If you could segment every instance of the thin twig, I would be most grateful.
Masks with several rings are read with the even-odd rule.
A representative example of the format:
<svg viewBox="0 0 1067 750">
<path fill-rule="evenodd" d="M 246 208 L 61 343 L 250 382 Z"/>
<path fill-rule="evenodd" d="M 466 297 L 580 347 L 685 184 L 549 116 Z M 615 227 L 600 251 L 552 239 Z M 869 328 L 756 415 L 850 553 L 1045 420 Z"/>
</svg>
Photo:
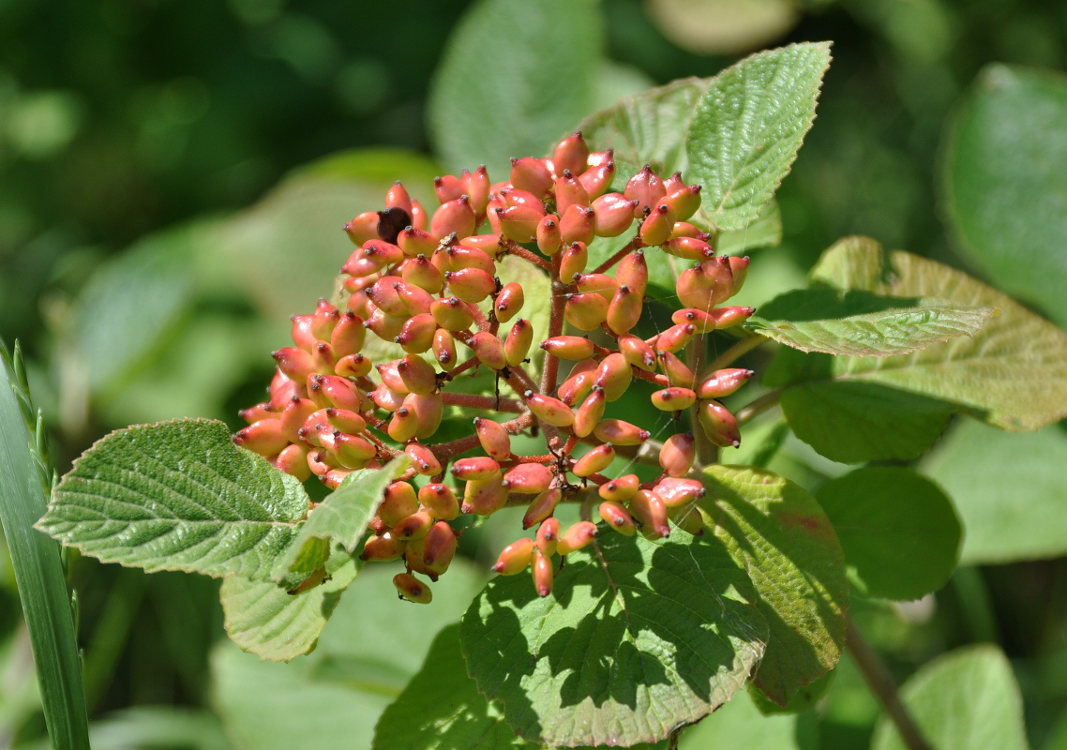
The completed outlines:
<svg viewBox="0 0 1067 750">
<path fill-rule="evenodd" d="M 742 356 L 770 340 L 767 338 L 757 334 L 751 334 L 740 340 L 734 344 L 708 365 L 707 370 L 709 372 L 727 367 L 732 364 Z"/>
<path fill-rule="evenodd" d="M 850 617 L 846 621 L 846 634 L 848 650 L 856 662 L 868 685 L 885 710 L 899 732 L 904 743 L 910 750 L 932 750 L 901 702 L 895 684 L 882 661 L 858 631 Z"/>
<path fill-rule="evenodd" d="M 603 273 L 614 265 L 626 255 L 644 246 L 644 244 L 639 237 L 634 237 L 630 242 L 590 272 L 596 274 Z"/>
<path fill-rule="evenodd" d="M 694 438 L 697 458 L 702 465 L 710 465 L 718 461 L 718 449 L 708 438 L 699 424 L 698 414 L 701 404 L 698 399 L 690 408 L 690 429 Z M 688 344 L 686 350 L 687 366 L 695 375 L 703 370 L 706 342 L 703 334 L 693 337 Z"/>
<path fill-rule="evenodd" d="M 778 404 L 781 394 L 781 389 L 774 389 L 763 394 L 749 403 L 737 410 L 735 416 L 737 420 L 738 424 L 744 424 L 760 414 Z"/>
<path fill-rule="evenodd" d="M 521 258 L 547 271 L 551 271 L 551 264 L 545 259 L 540 257 L 513 241 L 505 239 L 502 243 L 506 249 L 508 254 Z"/>
<path fill-rule="evenodd" d="M 519 414 L 525 412 L 525 405 L 518 400 L 503 398 L 498 399 L 492 396 L 487 396 L 461 393 L 441 392 L 440 396 L 444 404 L 463 407 L 507 412 Z"/>
</svg>

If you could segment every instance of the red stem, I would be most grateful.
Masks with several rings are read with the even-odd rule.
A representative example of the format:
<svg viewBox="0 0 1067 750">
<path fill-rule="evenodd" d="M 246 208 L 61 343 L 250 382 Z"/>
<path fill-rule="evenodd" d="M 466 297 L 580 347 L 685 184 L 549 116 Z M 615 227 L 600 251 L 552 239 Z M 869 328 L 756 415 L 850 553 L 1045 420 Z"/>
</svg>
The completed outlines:
<svg viewBox="0 0 1067 750">
<path fill-rule="evenodd" d="M 547 271 L 551 272 L 552 267 L 548 261 L 536 255 L 520 245 L 511 240 L 504 240 L 502 243 L 508 253 L 521 258 Z"/>
<path fill-rule="evenodd" d="M 653 383 L 662 387 L 667 387 L 670 385 L 670 381 L 665 375 L 657 373 L 651 373 L 633 365 L 632 371 L 635 376 Z"/>
<path fill-rule="evenodd" d="M 630 242 L 594 269 L 591 273 L 603 273 L 614 265 L 625 256 L 635 250 L 644 246 L 639 236 L 633 238 Z"/>
<path fill-rule="evenodd" d="M 445 392 L 441 392 L 440 395 L 444 404 L 479 409 L 499 411 L 520 414 L 525 411 L 525 405 L 518 400 L 470 394 Z"/>
<path fill-rule="evenodd" d="M 561 334 L 563 326 L 565 301 L 564 286 L 560 281 L 559 276 L 562 253 L 558 252 L 552 256 L 552 301 L 548 337 L 555 337 Z M 558 372 L 559 361 L 557 357 L 551 354 L 546 354 L 540 392 L 544 394 L 550 394 L 555 391 Z"/>
</svg>

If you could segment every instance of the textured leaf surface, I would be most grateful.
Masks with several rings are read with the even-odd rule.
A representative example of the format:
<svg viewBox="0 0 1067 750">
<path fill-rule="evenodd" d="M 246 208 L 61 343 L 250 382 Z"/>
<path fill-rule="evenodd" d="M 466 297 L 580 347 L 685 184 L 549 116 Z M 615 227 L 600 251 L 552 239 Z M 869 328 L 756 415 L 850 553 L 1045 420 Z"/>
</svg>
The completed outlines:
<svg viewBox="0 0 1067 750">
<path fill-rule="evenodd" d="M 1022 699 L 1009 662 L 996 646 L 983 645 L 958 650 L 927 664 L 903 685 L 900 692 L 903 703 L 925 739 L 935 748 L 966 748 L 970 750 L 1025 750 L 1029 748 L 1024 727 Z M 875 729 L 871 744 L 872 750 L 906 750 L 907 747 L 890 721 L 882 715 Z"/>
<path fill-rule="evenodd" d="M 770 472 L 749 468 L 717 465 L 708 468 L 702 476 L 707 492 L 699 503 L 715 533 L 746 571 L 759 597 L 759 606 L 770 628 L 766 652 L 753 680 L 766 695 L 782 705 L 801 688 L 834 667 L 843 647 L 848 591 L 842 551 L 832 525 L 816 500 L 800 486 Z"/>
<path fill-rule="evenodd" d="M 697 104 L 685 146 L 689 165 L 688 180 L 703 185 L 701 214 L 720 229 L 740 229 L 752 222 L 772 197 L 791 167 L 806 133 L 812 124 L 822 78 L 830 63 L 830 43 L 802 43 L 753 55 L 717 76 Z"/>
<path fill-rule="evenodd" d="M 1067 554 L 1067 471 L 1067 435 L 1061 425 L 1050 426 L 1032 434 L 1007 434 L 968 419 L 955 425 L 945 439 L 922 463 L 923 471 L 939 483 L 951 497 L 966 530 L 960 561 L 969 564 L 987 564 L 1056 557 Z"/>
<path fill-rule="evenodd" d="M 956 565 L 961 541 L 961 526 L 951 502 L 936 484 L 909 469 L 893 467 L 866 467 L 829 481 L 818 490 L 817 497 L 832 523 L 840 541 L 853 584 L 859 593 L 899 600 L 917 599 L 938 589 L 946 583 Z"/>
<path fill-rule="evenodd" d="M 430 648 L 423 666 L 396 700 L 382 714 L 376 726 L 373 750 L 393 750 L 398 747 L 413 750 L 450 750 L 457 747 L 466 750 L 494 750 L 498 748 L 541 748 L 540 744 L 531 744 L 518 739 L 497 708 L 488 702 L 468 675 L 460 647 L 459 628 L 458 624 L 446 627 L 438 634 Z"/>
<path fill-rule="evenodd" d="M 178 420 L 170 422 L 121 429 L 103 438 L 79 458 L 57 488 L 47 513 L 37 526 L 62 542 L 104 562 L 117 562 L 151 571 L 168 569 L 202 573 L 216 578 L 230 574 L 266 581 L 278 556 L 293 542 L 297 524 L 307 512 L 308 498 L 298 480 L 274 468 L 260 456 L 233 445 L 226 424 L 211 420 Z"/>
<path fill-rule="evenodd" d="M 949 131 L 942 181 L 948 218 L 960 241 L 960 251 L 998 286 L 1013 295 L 1042 307 L 1060 326 L 1067 326 L 1067 255 L 1060 250 L 1067 245 L 1067 130 L 1067 75 L 996 64 L 983 68 Z"/>
<path fill-rule="evenodd" d="M 990 307 L 964 307 L 913 298 L 887 297 L 860 290 L 845 292 L 825 288 L 789 291 L 768 303 L 745 324 L 750 330 L 802 351 L 855 356 L 886 356 L 916 351 L 936 342 L 941 342 L 963 335 L 974 336 L 996 311 Z"/>
<path fill-rule="evenodd" d="M 899 250 L 885 256 L 876 241 L 856 236 L 838 242 L 825 253 L 813 271 L 813 278 L 841 289 L 862 289 L 876 294 L 928 297 L 959 305 L 990 306 L 1001 312 L 987 323 L 979 334 L 932 345 L 914 354 L 881 358 L 836 357 L 832 362 L 833 379 L 877 383 L 954 403 L 973 411 L 992 425 L 1011 430 L 1033 430 L 1067 416 L 1067 333 L 1038 317 L 1004 295 L 961 272 Z"/>
<path fill-rule="evenodd" d="M 548 0 L 538 3 L 515 3 L 508 0 L 483 0 L 473 5 L 454 30 L 431 87 L 428 105 L 428 125 L 438 153 L 449 169 L 472 168 L 487 161 L 493 180 L 506 179 L 508 158 L 543 154 L 551 144 L 545 140 L 572 128 L 592 105 L 594 76 L 600 57 L 601 33 L 599 12 L 591 0 Z"/>
<path fill-rule="evenodd" d="M 231 640 L 243 649 L 270 661 L 288 661 L 313 649 L 327 621 L 338 604 L 341 595 L 357 575 L 357 561 L 340 550 L 331 555 L 325 563 L 326 580 L 322 584 L 292 595 L 285 587 L 273 582 L 254 581 L 236 576 L 225 577 L 220 590 L 225 628 Z"/>
<path fill-rule="evenodd" d="M 660 543 L 604 532 L 594 546 L 568 556 L 549 597 L 538 598 L 527 575 L 495 578 L 475 600 L 461 622 L 461 640 L 469 671 L 483 693 L 502 704 L 505 717 L 521 737 L 554 745 L 609 744 L 626 745 L 663 739 L 676 724 L 695 721 L 714 710 L 738 690 L 762 654 L 766 626 L 751 598 L 751 587 L 720 542 L 710 536 L 694 537 L 675 529 L 669 541 Z"/>
<path fill-rule="evenodd" d="M 398 600 L 391 579 L 396 570 L 392 565 L 367 565 L 337 606 L 313 653 L 289 663 L 267 663 L 227 642 L 220 643 L 212 653 L 212 705 L 238 750 L 332 750 L 371 747 L 374 725 L 383 710 L 400 694 L 411 677 L 419 670 L 439 623 L 455 622 L 485 582 L 485 572 L 459 558 L 433 587 L 435 600 L 428 608 Z"/>
<path fill-rule="evenodd" d="M 859 463 L 872 460 L 906 460 L 918 457 L 938 439 L 947 425 L 954 409 L 950 404 L 871 383 L 842 381 L 815 381 L 796 385 L 783 390 L 780 401 L 783 413 L 795 435 L 827 458 L 844 463 Z"/>
</svg>

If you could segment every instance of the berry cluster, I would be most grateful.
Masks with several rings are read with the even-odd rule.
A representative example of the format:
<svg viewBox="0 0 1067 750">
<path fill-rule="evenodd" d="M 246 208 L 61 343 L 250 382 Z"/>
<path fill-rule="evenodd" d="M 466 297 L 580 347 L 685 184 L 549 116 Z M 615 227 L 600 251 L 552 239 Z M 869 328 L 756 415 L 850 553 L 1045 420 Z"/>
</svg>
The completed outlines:
<svg viewBox="0 0 1067 750">
<path fill-rule="evenodd" d="M 636 377 L 656 385 L 651 404 L 667 413 L 693 410 L 705 436 L 719 447 L 739 444 L 737 421 L 720 400 L 744 384 L 752 372 L 731 367 L 697 375 L 678 353 L 703 334 L 745 321 L 753 308 L 722 306 L 743 284 L 749 259 L 714 255 L 708 235 L 687 221 L 700 206 L 700 188 L 684 184 L 679 173 L 663 180 L 647 166 L 629 179 L 622 193 L 608 191 L 616 176 L 611 151 L 591 154 L 579 131 L 559 142 L 551 158 L 513 158 L 509 182 L 491 184 L 485 168 L 434 180 L 439 205 L 431 214 L 397 182 L 386 194 L 386 209 L 359 214 L 344 227 L 356 248 L 342 268 L 348 296 L 344 311 L 321 299 L 313 314 L 293 316 L 292 345 L 273 353 L 277 365 L 268 400 L 241 412 L 248 424 L 233 440 L 267 457 L 279 468 L 303 480 L 313 475 L 333 489 L 353 470 L 378 467 L 404 450 L 412 468 L 387 488 L 362 554 L 364 560 L 405 560 L 407 570 L 393 579 L 402 598 L 428 603 L 432 591 L 413 572 L 435 579 L 448 567 L 458 543 L 451 522 L 462 513 L 489 515 L 508 504 L 525 504 L 524 530 L 537 526 L 536 539 L 522 538 L 505 548 L 493 569 L 511 575 L 530 567 L 539 594 L 551 593 L 554 554 L 564 555 L 591 542 L 599 527 L 588 519 L 563 529 L 553 515 L 558 503 L 585 494 L 590 483 L 598 487 L 600 517 L 616 532 L 667 537 L 670 523 L 693 523 L 692 502 L 703 493 L 702 483 L 688 477 L 696 451 L 693 433 L 681 432 L 666 439 L 658 456 L 663 470 L 657 481 L 642 483 L 636 474 L 606 476 L 618 448 L 648 441 L 650 432 L 623 420 L 605 417 L 605 406 L 621 397 Z M 641 317 L 648 279 L 645 249 L 654 247 L 692 264 L 677 279 L 676 293 L 683 306 L 672 314 L 673 325 L 647 341 L 631 333 Z M 506 255 L 521 257 L 551 277 L 550 330 L 538 332 L 521 316 L 525 292 L 519 283 L 500 283 L 496 264 Z M 432 444 L 447 404 L 511 416 L 505 421 L 476 417 L 471 436 Z M 517 398 L 459 393 L 457 379 L 479 367 L 492 370 Z M 589 245 L 599 237 L 621 236 L 638 222 L 634 238 L 604 262 L 589 269 Z M 363 350 L 368 334 L 401 346 L 404 356 L 374 363 Z M 514 455 L 510 436 L 536 431 L 544 435 L 547 451 L 541 455 Z M 536 337 L 545 355 L 539 382 L 524 369 Z M 565 335 L 564 322 L 588 335 Z"/>
</svg>

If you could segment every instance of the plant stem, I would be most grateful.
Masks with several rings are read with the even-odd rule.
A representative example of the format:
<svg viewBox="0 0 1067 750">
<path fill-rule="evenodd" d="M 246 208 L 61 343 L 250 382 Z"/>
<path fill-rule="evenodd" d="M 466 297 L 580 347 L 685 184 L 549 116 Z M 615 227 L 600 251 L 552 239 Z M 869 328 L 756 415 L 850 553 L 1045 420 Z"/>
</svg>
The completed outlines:
<svg viewBox="0 0 1067 750">
<path fill-rule="evenodd" d="M 781 389 L 775 389 L 763 394 L 759 397 L 739 409 L 735 415 L 739 424 L 743 424 L 749 421 L 758 415 L 778 404 L 781 393 Z"/>
<path fill-rule="evenodd" d="M 507 412 L 519 414 L 525 412 L 525 407 L 522 402 L 512 399 L 470 394 L 446 392 L 441 392 L 440 394 L 443 404 L 479 409 Z"/>
<path fill-rule="evenodd" d="M 634 237 L 630 242 L 594 269 L 591 273 L 603 273 L 614 265 L 625 256 L 637 249 L 642 247 L 643 243 L 639 237 Z"/>
<path fill-rule="evenodd" d="M 859 632 L 851 618 L 846 617 L 846 634 L 848 650 L 856 662 L 868 685 L 885 710 L 899 732 L 904 743 L 910 750 L 933 750 L 923 737 L 919 729 L 907 712 L 899 698 L 896 686 L 884 664 Z"/>
<path fill-rule="evenodd" d="M 699 423 L 698 414 L 700 407 L 699 399 L 689 408 L 690 428 L 695 443 L 697 460 L 705 466 L 718 462 L 718 449 L 707 437 Z M 693 337 L 687 345 L 686 351 L 687 365 L 692 372 L 698 377 L 703 369 L 706 345 L 703 333 Z"/>
<path fill-rule="evenodd" d="M 548 337 L 559 336 L 563 328 L 565 302 L 564 285 L 560 283 L 559 274 L 562 252 L 558 252 L 552 256 L 551 280 L 552 292 L 551 310 Z M 558 358 L 550 353 L 546 353 L 540 391 L 543 394 L 549 395 L 555 390 L 559 363 Z"/>
<path fill-rule="evenodd" d="M 519 257 L 547 271 L 551 271 L 551 264 L 547 260 L 536 255 L 520 245 L 510 240 L 505 240 L 504 246 L 509 254 Z"/>
<path fill-rule="evenodd" d="M 741 339 L 730 347 L 708 365 L 707 370 L 712 371 L 727 367 L 732 364 L 743 355 L 765 343 L 768 339 L 757 334 L 751 334 Z"/>
</svg>

